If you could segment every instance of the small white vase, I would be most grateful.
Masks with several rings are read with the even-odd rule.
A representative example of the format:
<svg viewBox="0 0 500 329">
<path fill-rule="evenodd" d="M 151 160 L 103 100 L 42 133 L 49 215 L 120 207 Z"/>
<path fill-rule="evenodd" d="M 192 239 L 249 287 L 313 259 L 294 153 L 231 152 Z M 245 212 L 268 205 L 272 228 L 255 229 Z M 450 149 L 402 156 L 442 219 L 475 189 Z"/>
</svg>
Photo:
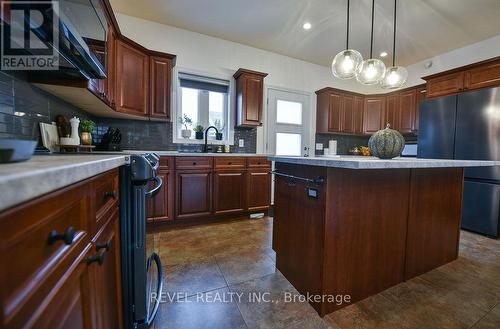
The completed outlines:
<svg viewBox="0 0 500 329">
<path fill-rule="evenodd" d="M 80 141 L 79 132 L 78 130 L 80 121 L 79 118 L 75 117 L 73 117 L 73 118 L 68 121 L 70 121 L 71 129 L 71 134 L 70 138 L 74 140 L 74 145 L 80 145 Z"/>
<path fill-rule="evenodd" d="M 186 139 L 189 139 L 191 137 L 192 131 L 189 129 L 185 129 L 181 130 L 181 136 Z"/>
</svg>

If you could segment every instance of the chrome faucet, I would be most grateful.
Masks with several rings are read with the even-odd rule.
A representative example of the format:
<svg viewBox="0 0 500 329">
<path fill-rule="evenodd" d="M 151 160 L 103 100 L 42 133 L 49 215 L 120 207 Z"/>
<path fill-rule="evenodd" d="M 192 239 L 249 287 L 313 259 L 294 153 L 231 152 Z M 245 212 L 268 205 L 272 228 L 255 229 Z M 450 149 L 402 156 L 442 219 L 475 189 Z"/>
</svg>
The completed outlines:
<svg viewBox="0 0 500 329">
<path fill-rule="evenodd" d="M 213 128 L 214 129 L 215 129 L 217 135 L 219 133 L 218 129 L 214 126 L 210 126 L 205 130 L 204 135 L 205 135 L 204 138 L 205 141 L 204 144 L 203 152 L 206 153 L 208 152 L 207 143 L 208 131 Z"/>
</svg>

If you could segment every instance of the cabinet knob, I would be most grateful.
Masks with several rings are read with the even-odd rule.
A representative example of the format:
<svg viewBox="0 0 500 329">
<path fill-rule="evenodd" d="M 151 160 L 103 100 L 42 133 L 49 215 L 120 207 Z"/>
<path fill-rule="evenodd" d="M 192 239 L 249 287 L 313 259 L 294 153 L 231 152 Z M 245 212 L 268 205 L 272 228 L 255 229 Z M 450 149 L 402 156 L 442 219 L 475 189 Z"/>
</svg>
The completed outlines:
<svg viewBox="0 0 500 329">
<path fill-rule="evenodd" d="M 227 163 L 230 165 L 232 165 L 232 162 Z"/>
<path fill-rule="evenodd" d="M 109 241 L 105 243 L 96 243 L 96 250 L 99 251 L 99 250 L 104 249 L 105 251 L 109 251 L 110 247 L 111 248 L 112 243 L 113 242 Z"/>
<path fill-rule="evenodd" d="M 100 265 L 102 265 L 104 262 L 105 258 L 105 254 L 106 250 L 102 249 L 95 255 L 87 257 L 87 264 L 92 264 L 90 263 L 96 262 Z"/>
<path fill-rule="evenodd" d="M 110 197 L 114 199 L 118 198 L 117 197 L 117 192 L 114 190 L 112 191 L 105 192 L 104 197 L 105 199 Z"/>
<path fill-rule="evenodd" d="M 194 162 L 193 161 L 192 165 L 196 165 L 198 163 Z"/>
<path fill-rule="evenodd" d="M 55 230 L 53 230 L 49 233 L 48 240 L 48 244 L 51 245 L 60 240 L 64 242 L 67 245 L 71 245 L 73 242 L 76 231 L 74 227 L 69 227 L 64 233 L 60 233 Z"/>
</svg>

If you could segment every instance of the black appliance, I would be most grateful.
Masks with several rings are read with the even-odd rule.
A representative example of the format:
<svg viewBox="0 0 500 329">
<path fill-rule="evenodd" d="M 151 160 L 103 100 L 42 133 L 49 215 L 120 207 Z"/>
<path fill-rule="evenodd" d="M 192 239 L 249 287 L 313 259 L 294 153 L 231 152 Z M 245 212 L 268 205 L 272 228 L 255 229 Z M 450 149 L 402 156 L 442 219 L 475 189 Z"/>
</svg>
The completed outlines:
<svg viewBox="0 0 500 329">
<path fill-rule="evenodd" d="M 146 199 L 153 197 L 158 193 L 163 183 L 160 177 L 156 175 L 159 164 L 159 156 L 155 154 L 145 154 L 141 155 L 131 155 L 129 164 L 120 169 L 121 198 L 120 211 L 121 221 L 120 226 L 122 273 L 122 282 L 125 329 L 138 329 L 149 328 L 156 316 L 161 298 L 163 283 L 162 265 L 159 257 L 154 251 L 154 238 L 146 236 Z"/>
<path fill-rule="evenodd" d="M 500 160 L 500 88 L 490 88 L 458 95 L 439 98 L 426 101 L 420 107 L 418 147 L 418 158 L 458 159 L 475 160 Z M 495 237 L 500 235 L 499 219 L 500 215 L 500 166 L 489 167 L 465 168 L 464 179 L 464 187 L 462 217 L 462 228 L 490 236 Z"/>
<path fill-rule="evenodd" d="M 102 136 L 101 141 L 101 142 L 96 145 L 96 150 L 103 151 L 121 151 L 121 143 L 122 135 L 119 129 L 117 128 L 113 128 L 109 127 L 106 133 Z"/>
<path fill-rule="evenodd" d="M 9 4 L 9 9 L 25 9 L 27 5 L 43 17 L 43 24 L 37 27 L 30 22 L 30 14 L 24 17 L 25 25 L 30 26 L 31 30 L 48 48 L 52 48 L 59 56 L 59 70 L 30 71 L 31 76 L 43 75 L 43 77 L 51 76 L 61 78 L 68 78 L 73 80 L 94 79 L 106 78 L 105 60 L 108 26 L 102 1 L 96 0 L 61 0 L 52 2 L 52 6 L 42 7 L 36 1 L 14 1 Z M 24 26 L 20 26 L 17 22 L 12 22 L 7 18 L 3 18 L 2 22 L 7 32 L 4 33 L 8 36 L 24 33 Z M 23 55 L 36 55 L 35 50 L 18 45 L 16 46 Z M 12 43 L 16 44 L 20 41 L 10 37 Z"/>
</svg>

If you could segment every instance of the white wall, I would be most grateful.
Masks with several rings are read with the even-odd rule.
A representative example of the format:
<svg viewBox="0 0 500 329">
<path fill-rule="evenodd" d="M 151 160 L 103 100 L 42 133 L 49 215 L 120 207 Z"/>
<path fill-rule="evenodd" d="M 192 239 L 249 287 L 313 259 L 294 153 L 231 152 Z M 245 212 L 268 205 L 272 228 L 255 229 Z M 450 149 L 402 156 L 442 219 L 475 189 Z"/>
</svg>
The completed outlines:
<svg viewBox="0 0 500 329">
<path fill-rule="evenodd" d="M 372 94 L 385 92 L 381 88 L 364 86 L 353 80 L 341 80 L 333 78 L 329 67 L 321 66 L 245 45 L 133 17 L 117 13 L 116 16 L 121 30 L 123 34 L 149 49 L 171 53 L 177 55 L 177 67 L 230 78 L 239 67 L 268 73 L 265 82 L 266 86 L 270 86 L 309 93 L 311 97 L 311 132 L 315 132 L 315 117 L 316 99 L 314 91 L 328 86 L 361 93 Z M 489 39 L 433 57 L 407 67 L 409 74 L 408 87 L 424 83 L 421 77 L 458 67 L 490 58 L 500 56 L 500 35 Z M 257 152 L 264 152 L 267 106 L 264 106 L 264 126 L 257 129 Z M 430 59 L 434 63 L 429 70 L 424 66 Z M 311 133 L 311 148 L 314 141 L 314 133 Z"/>
<path fill-rule="evenodd" d="M 408 86 L 412 86 L 424 83 L 426 82 L 419 78 L 459 67 L 500 56 L 500 35 L 469 45 L 465 47 L 453 50 L 425 60 L 407 67 L 409 73 Z M 425 68 L 425 64 L 429 61 L 432 61 L 433 65 L 428 69 Z"/>
</svg>

